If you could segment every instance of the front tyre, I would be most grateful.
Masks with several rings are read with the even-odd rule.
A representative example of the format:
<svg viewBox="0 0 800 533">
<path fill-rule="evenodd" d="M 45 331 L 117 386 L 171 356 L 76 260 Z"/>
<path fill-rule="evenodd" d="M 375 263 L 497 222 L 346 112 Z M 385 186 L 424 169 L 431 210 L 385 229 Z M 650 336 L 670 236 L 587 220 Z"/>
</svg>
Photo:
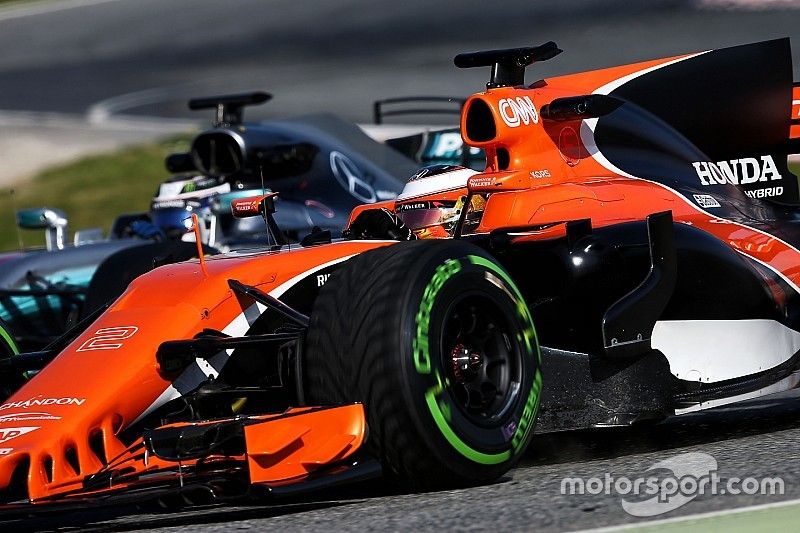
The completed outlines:
<svg viewBox="0 0 800 533">
<path fill-rule="evenodd" d="M 309 403 L 325 404 L 360 401 L 365 404 L 369 429 L 367 447 L 382 460 L 388 472 L 411 486 L 425 488 L 489 482 L 501 476 L 516 462 L 530 441 L 538 407 L 541 382 L 538 344 L 531 316 L 523 298 L 508 274 L 484 250 L 464 242 L 439 240 L 400 243 L 358 255 L 333 274 L 321 291 L 313 309 L 306 347 L 306 390 Z"/>
</svg>

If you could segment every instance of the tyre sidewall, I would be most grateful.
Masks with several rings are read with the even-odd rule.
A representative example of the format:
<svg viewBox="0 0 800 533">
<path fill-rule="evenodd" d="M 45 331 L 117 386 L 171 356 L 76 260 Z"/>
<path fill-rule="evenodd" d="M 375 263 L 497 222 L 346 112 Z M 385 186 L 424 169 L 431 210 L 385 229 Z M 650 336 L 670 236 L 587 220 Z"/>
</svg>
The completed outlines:
<svg viewBox="0 0 800 533">
<path fill-rule="evenodd" d="M 491 257 L 478 247 L 464 243 L 451 241 L 446 244 L 438 243 L 422 253 L 414 272 L 410 273 L 402 305 L 403 310 L 399 356 L 404 378 L 404 394 L 410 407 L 409 411 L 431 451 L 441 463 L 466 478 L 481 481 L 502 475 L 521 455 L 530 440 L 538 408 L 541 383 L 539 348 L 530 314 L 521 294 L 509 276 Z M 466 293 L 490 299 L 501 310 L 502 320 L 510 327 L 512 347 L 521 354 L 521 374 L 518 388 L 513 393 L 507 410 L 492 423 L 481 426 L 472 421 L 459 409 L 449 389 L 450 384 L 441 345 L 445 317 L 454 299 Z"/>
</svg>

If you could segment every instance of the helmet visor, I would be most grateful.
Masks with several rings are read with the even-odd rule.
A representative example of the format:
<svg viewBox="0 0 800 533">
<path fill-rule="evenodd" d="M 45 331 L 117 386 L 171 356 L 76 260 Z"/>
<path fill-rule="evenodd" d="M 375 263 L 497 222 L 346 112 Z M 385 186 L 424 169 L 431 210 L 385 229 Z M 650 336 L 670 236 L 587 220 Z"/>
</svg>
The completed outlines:
<svg viewBox="0 0 800 533">
<path fill-rule="evenodd" d="M 445 225 L 454 223 L 458 218 L 460 211 L 460 207 L 456 205 L 456 202 L 426 201 L 398 205 L 396 209 L 396 214 L 405 225 L 412 230 L 416 230 L 427 227 L 438 225 Z"/>
</svg>

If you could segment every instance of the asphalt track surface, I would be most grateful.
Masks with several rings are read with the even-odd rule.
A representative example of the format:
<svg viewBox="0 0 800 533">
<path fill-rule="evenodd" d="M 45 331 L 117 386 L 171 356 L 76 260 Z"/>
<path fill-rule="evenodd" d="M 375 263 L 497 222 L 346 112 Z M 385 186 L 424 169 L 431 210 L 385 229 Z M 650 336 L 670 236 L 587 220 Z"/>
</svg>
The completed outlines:
<svg viewBox="0 0 800 533">
<path fill-rule="evenodd" d="M 795 9 L 735 10 L 699 6 L 723 3 L 730 0 L 580 0 L 487 2 L 479 0 L 438 1 L 422 0 L 316 0 L 305 2 L 291 0 L 60 0 L 53 5 L 76 6 L 50 11 L 45 8 L 0 11 L 0 110 L 93 113 L 100 120 L 109 113 L 199 118 L 186 110 L 186 99 L 193 96 L 254 89 L 270 90 L 276 98 L 252 116 L 276 116 L 329 110 L 359 121 L 369 120 L 372 100 L 394 96 L 429 94 L 464 96 L 482 88 L 488 77 L 487 69 L 457 70 L 451 63 L 455 53 L 479 49 L 531 45 L 554 39 L 566 52 L 529 70 L 530 79 L 778 37 L 793 37 L 796 57 L 800 57 L 800 12 Z M 795 76 L 800 80 L 800 63 L 796 63 Z"/>
<path fill-rule="evenodd" d="M 793 37 L 795 56 L 800 57 L 800 11 L 793 9 L 753 10 L 721 9 L 686 0 L 589 2 L 579 0 L 486 2 L 467 0 L 457 2 L 340 0 L 243 0 L 222 2 L 207 0 L 65 0 L 57 10 L 46 4 L 0 11 L 0 110 L 102 122 L 121 114 L 198 120 L 184 108 L 189 96 L 257 89 L 273 91 L 276 99 L 250 116 L 262 118 L 332 110 L 353 120 L 369 121 L 370 103 L 377 98 L 415 94 L 464 95 L 481 88 L 487 79 L 484 71 L 460 71 L 451 66 L 452 56 L 461 51 L 557 41 L 566 53 L 534 68 L 528 79 L 783 36 Z M 239 529 L 320 530 L 577 530 L 638 521 L 622 509 L 619 495 L 561 495 L 563 477 L 638 476 L 656 462 L 684 452 L 705 452 L 718 460 L 720 476 L 780 476 L 786 485 L 783 496 L 702 496 L 663 516 L 670 517 L 800 498 L 800 399 L 780 398 L 678 418 L 658 425 L 538 436 L 521 464 L 499 482 L 490 486 L 421 494 L 400 494 L 378 482 L 264 506 L 240 508 L 204 508 L 188 512 L 156 513 L 124 508 L 0 524 L 1 531 L 86 529 L 102 531 L 159 530 L 227 531 Z M 14 132 L 20 123 L 0 121 L 0 126 Z M 799 61 L 795 61 L 795 78 L 800 80 Z M 35 118 L 23 127 L 35 128 Z"/>
<path fill-rule="evenodd" d="M 680 516 L 800 498 L 800 462 L 797 450 L 800 443 L 800 397 L 749 402 L 739 407 L 683 416 L 656 425 L 536 436 L 523 462 L 495 485 L 410 495 L 396 492 L 378 481 L 329 492 L 259 506 L 239 507 L 209 507 L 181 512 L 156 513 L 125 509 L 77 513 L 65 516 L 0 523 L 2 531 L 56 530 L 129 531 L 144 529 L 175 532 L 190 526 L 192 531 L 274 530 L 287 531 L 372 531 L 421 530 L 569 531 L 640 522 L 645 519 L 631 517 L 621 508 L 621 495 L 564 495 L 560 489 L 563 477 L 603 478 L 607 474 L 634 479 L 658 461 L 686 452 L 710 453 L 718 462 L 720 478 L 779 477 L 784 480 L 785 494 L 757 496 L 703 495 L 674 511 L 652 519 Z"/>
</svg>

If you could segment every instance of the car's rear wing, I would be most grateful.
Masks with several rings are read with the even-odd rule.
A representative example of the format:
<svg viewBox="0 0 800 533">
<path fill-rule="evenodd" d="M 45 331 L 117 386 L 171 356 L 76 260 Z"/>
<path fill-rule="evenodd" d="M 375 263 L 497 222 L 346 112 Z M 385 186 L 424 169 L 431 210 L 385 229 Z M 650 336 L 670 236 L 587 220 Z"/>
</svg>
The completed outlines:
<svg viewBox="0 0 800 533">
<path fill-rule="evenodd" d="M 375 124 L 383 124 L 386 117 L 415 115 L 451 115 L 457 117 L 452 121 L 457 124 L 466 99 L 459 97 L 433 96 L 413 96 L 409 97 L 400 97 L 378 100 L 373 103 L 373 119 Z"/>
<path fill-rule="evenodd" d="M 485 167 L 485 156 L 482 150 L 475 148 L 465 149 L 458 126 L 462 109 L 466 99 L 458 97 L 432 96 L 412 96 L 383 99 L 373 102 L 373 126 L 362 126 L 370 135 L 414 160 L 421 165 L 447 164 L 460 165 L 481 170 Z M 429 116 L 453 116 L 453 126 L 420 126 L 405 130 L 403 125 L 386 126 L 386 117 Z"/>
</svg>

